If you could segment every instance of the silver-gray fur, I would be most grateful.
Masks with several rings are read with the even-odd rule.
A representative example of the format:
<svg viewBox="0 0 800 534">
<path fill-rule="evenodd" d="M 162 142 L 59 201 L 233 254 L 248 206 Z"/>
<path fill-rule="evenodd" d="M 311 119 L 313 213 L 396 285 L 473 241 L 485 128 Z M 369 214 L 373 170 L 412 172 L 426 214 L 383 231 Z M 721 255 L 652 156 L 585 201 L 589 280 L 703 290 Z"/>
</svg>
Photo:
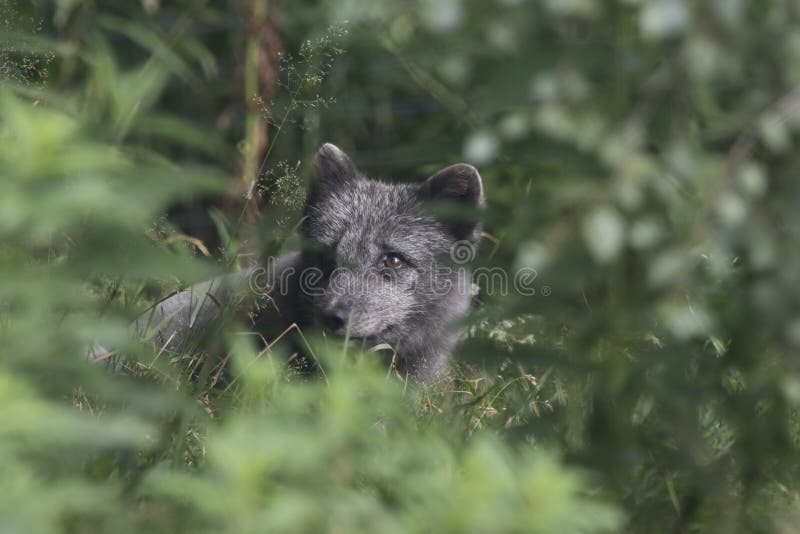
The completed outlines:
<svg viewBox="0 0 800 534">
<path fill-rule="evenodd" d="M 322 279 L 323 291 L 309 300 L 318 323 L 331 314 L 344 311 L 349 321 L 333 330 L 341 335 L 348 328 L 351 336 L 389 343 L 399 355 L 398 368 L 422 381 L 430 381 L 439 376 L 445 368 L 457 336 L 457 324 L 469 308 L 471 286 L 468 271 L 463 265 L 452 262 L 450 256 L 454 246 L 476 245 L 480 232 L 478 224 L 462 219 L 447 221 L 433 215 L 428 207 L 438 202 L 456 202 L 466 209 L 483 207 L 482 184 L 477 170 L 466 164 L 453 165 L 435 174 L 421 185 L 384 183 L 363 176 L 345 153 L 333 145 L 325 144 L 314 159 L 318 178 L 311 188 L 301 233 L 309 242 L 306 266 L 325 265 L 315 253 L 328 258 L 330 272 Z M 386 269 L 380 262 L 387 254 L 396 256 L 402 261 L 398 268 Z"/>
<path fill-rule="evenodd" d="M 176 353 L 191 348 L 209 336 L 231 308 L 268 341 L 293 323 L 303 327 L 323 327 L 330 333 L 390 345 L 397 353 L 397 369 L 426 384 L 441 376 L 446 369 L 457 335 L 458 322 L 468 310 L 470 299 L 470 275 L 464 264 L 450 258 L 455 247 L 476 246 L 481 231 L 477 223 L 462 215 L 440 216 L 430 210 L 440 204 L 455 204 L 468 211 L 484 206 L 481 178 L 474 167 L 459 163 L 439 171 L 422 184 L 390 184 L 364 177 L 345 153 L 332 144 L 324 144 L 315 157 L 316 176 L 311 185 L 300 233 L 306 243 L 302 252 L 281 257 L 261 272 L 251 269 L 199 284 L 166 299 L 144 314 L 131 326 L 136 335 L 148 337 L 159 347 Z M 254 280 L 259 288 L 268 288 L 261 295 L 253 296 Z M 100 346 L 93 351 L 94 357 L 105 351 Z"/>
</svg>

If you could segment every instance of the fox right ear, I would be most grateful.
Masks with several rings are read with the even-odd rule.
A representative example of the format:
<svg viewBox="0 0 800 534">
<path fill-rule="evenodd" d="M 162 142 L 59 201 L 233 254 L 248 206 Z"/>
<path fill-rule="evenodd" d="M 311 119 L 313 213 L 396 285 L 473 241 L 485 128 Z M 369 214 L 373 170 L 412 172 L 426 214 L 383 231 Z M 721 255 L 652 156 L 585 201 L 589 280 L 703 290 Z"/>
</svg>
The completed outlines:
<svg viewBox="0 0 800 534">
<path fill-rule="evenodd" d="M 314 158 L 313 162 L 316 172 L 316 176 L 311 188 L 313 193 L 322 193 L 329 192 L 357 176 L 358 172 L 354 164 L 347 154 L 336 146 L 330 143 L 325 143 L 318 151 Z"/>
<path fill-rule="evenodd" d="M 476 168 L 468 164 L 460 163 L 445 168 L 431 176 L 420 186 L 419 193 L 424 201 L 448 203 L 456 207 L 467 208 L 467 212 L 482 208 L 484 204 L 483 188 L 481 178 Z M 467 240 L 476 243 L 480 238 L 481 227 L 479 223 L 474 217 L 474 213 L 463 214 L 456 212 L 442 218 L 455 238 L 459 240 Z"/>
</svg>

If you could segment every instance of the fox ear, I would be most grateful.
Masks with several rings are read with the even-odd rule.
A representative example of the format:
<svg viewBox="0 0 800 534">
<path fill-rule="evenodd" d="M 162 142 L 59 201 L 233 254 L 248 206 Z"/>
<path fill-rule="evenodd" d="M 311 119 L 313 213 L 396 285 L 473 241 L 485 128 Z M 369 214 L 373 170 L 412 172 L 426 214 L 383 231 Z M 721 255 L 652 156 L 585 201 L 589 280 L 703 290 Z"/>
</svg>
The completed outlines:
<svg viewBox="0 0 800 534">
<path fill-rule="evenodd" d="M 320 193 L 329 192 L 357 176 L 358 172 L 354 164 L 348 155 L 336 146 L 330 143 L 325 143 L 318 151 L 314 158 L 313 162 L 316 172 L 316 176 L 312 184 L 312 193 Z"/>
<path fill-rule="evenodd" d="M 457 240 L 468 240 L 476 243 L 480 237 L 480 224 L 474 220 L 474 210 L 484 207 L 484 198 L 481 178 L 476 168 L 468 164 L 458 163 L 447 167 L 439 171 L 427 179 L 420 187 L 419 191 L 421 198 L 425 201 L 448 203 L 461 209 L 456 212 L 451 211 L 446 216 L 442 216 L 448 227 Z M 462 213 L 467 210 L 473 213 Z"/>
</svg>

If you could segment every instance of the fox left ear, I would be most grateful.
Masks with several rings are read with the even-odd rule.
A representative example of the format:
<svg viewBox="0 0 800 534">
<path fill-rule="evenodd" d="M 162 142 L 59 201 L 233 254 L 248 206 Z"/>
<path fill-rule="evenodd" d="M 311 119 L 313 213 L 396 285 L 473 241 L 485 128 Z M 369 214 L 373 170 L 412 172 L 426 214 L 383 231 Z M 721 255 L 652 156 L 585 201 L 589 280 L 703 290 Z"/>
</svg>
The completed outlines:
<svg viewBox="0 0 800 534">
<path fill-rule="evenodd" d="M 336 146 L 330 143 L 324 143 L 313 158 L 314 175 L 311 179 L 308 187 L 305 212 L 307 216 L 310 209 L 323 199 L 333 194 L 336 190 L 358 177 L 359 173 L 354 163 L 346 153 Z"/>
<path fill-rule="evenodd" d="M 356 177 L 358 173 L 355 165 L 347 154 L 336 146 L 330 143 L 325 143 L 318 151 L 314 158 L 313 162 L 316 172 L 316 185 L 320 186 L 325 190 L 331 190 Z"/>
<path fill-rule="evenodd" d="M 430 177 L 420 186 L 419 193 L 421 198 L 426 201 L 447 203 L 465 208 L 473 213 L 454 213 L 443 218 L 451 232 L 457 240 L 467 240 L 476 243 L 480 238 L 480 223 L 474 219 L 474 210 L 484 207 L 484 198 L 481 178 L 476 168 L 468 164 L 460 163 L 446 167 Z"/>
</svg>

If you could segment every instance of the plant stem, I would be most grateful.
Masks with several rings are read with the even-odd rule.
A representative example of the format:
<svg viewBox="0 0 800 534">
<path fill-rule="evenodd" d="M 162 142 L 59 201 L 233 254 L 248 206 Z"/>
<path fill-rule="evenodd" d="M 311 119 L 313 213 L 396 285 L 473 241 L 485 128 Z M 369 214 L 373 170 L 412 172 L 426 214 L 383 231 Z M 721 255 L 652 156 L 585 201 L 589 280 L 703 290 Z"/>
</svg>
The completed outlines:
<svg viewBox="0 0 800 534">
<path fill-rule="evenodd" d="M 244 150 L 241 173 L 242 183 L 247 192 L 247 198 L 246 207 L 250 205 L 249 200 L 253 197 L 254 187 L 258 177 L 261 155 L 267 143 L 267 126 L 261 110 L 257 109 L 253 99 L 260 94 L 260 61 L 261 47 L 260 30 L 266 19 L 268 4 L 267 0 L 251 0 L 247 8 L 249 29 L 245 47 L 244 84 L 244 90 L 246 113 Z"/>
</svg>

